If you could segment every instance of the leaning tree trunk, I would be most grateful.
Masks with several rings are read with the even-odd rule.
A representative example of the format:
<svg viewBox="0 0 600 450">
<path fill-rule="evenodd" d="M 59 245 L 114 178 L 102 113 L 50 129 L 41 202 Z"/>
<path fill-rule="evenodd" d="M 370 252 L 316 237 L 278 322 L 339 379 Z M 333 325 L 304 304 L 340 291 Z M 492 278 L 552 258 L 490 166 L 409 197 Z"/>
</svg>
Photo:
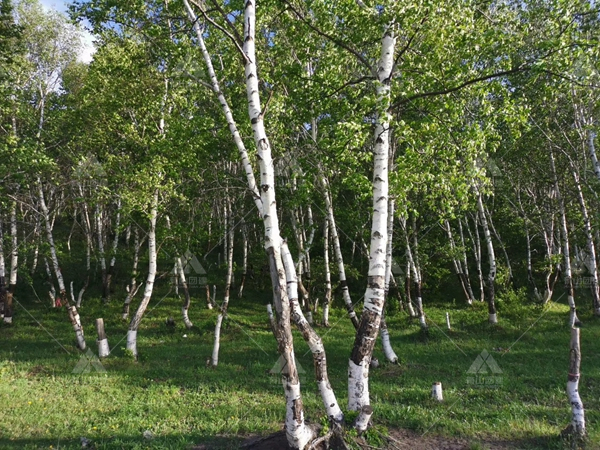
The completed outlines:
<svg viewBox="0 0 600 450">
<path fill-rule="evenodd" d="M 388 215 L 387 228 L 388 238 L 386 248 L 385 285 L 385 302 L 388 298 L 390 285 L 390 280 L 392 275 L 393 249 L 393 230 L 395 206 L 395 200 L 390 197 L 388 204 Z M 385 357 L 390 363 L 397 363 L 398 358 L 391 345 L 390 337 L 386 321 L 385 320 L 385 315 L 382 310 L 381 325 L 381 339 Z"/>
<path fill-rule="evenodd" d="M 45 200 L 41 181 L 38 177 L 37 183 L 40 207 L 45 224 L 48 243 L 49 242 L 52 265 L 59 289 L 59 297 L 63 300 L 67 310 L 69 318 L 75 332 L 78 347 L 82 350 L 85 350 L 86 346 L 83 329 L 77 309 L 75 305 L 69 305 L 67 294 L 63 277 L 60 267 L 54 242 L 52 231 L 52 225 L 48 209 Z"/>
<path fill-rule="evenodd" d="M 402 218 L 401 222 L 404 231 L 406 242 L 407 272 L 407 294 L 410 294 L 410 286 L 411 282 L 410 273 L 412 273 L 412 282 L 414 286 L 415 292 L 416 311 L 411 311 L 411 317 L 418 317 L 422 329 L 426 331 L 428 327 L 424 311 L 422 297 L 422 281 L 420 268 L 415 256 L 413 254 L 406 224 L 406 219 Z M 417 243 L 416 230 L 414 230 L 414 241 L 415 253 L 417 250 Z"/>
<path fill-rule="evenodd" d="M 331 235 L 331 239 L 333 243 L 334 253 L 339 275 L 339 286 L 342 292 L 344 303 L 350 319 L 355 328 L 358 329 L 359 322 L 350 296 L 348 285 L 346 277 L 344 263 L 337 229 L 335 219 L 330 191 L 328 182 L 324 176 L 320 176 L 321 182 L 324 189 L 324 198 Z"/>
<path fill-rule="evenodd" d="M 459 258 L 457 252 L 456 246 L 452 232 L 450 223 L 447 219 L 445 222 L 445 228 L 447 233 L 451 251 L 453 264 L 454 269 L 465 296 L 468 304 L 472 305 L 473 301 L 468 290 L 466 278 L 462 267 L 462 263 Z"/>
<path fill-rule="evenodd" d="M 285 241 L 282 246 L 282 257 L 286 273 L 287 287 L 287 292 L 291 308 L 291 318 L 302 334 L 309 347 L 312 354 L 315 368 L 315 375 L 320 394 L 327 414 L 327 417 L 337 423 L 341 423 L 343 419 L 343 414 L 340 408 L 328 378 L 325 350 L 321 339 L 313 329 L 303 314 L 298 301 L 298 289 L 297 277 L 292 256 Z"/>
<path fill-rule="evenodd" d="M 150 226 L 148 234 L 149 270 L 145 285 L 144 296 L 138 308 L 129 325 L 126 344 L 126 349 L 132 353 L 134 357 L 138 357 L 137 342 L 137 333 L 143 316 L 146 310 L 152 295 L 157 266 L 156 235 L 156 224 L 158 212 L 158 200 L 159 192 L 157 188 L 153 195 L 150 214 Z"/>
<path fill-rule="evenodd" d="M 369 385 L 369 368 L 385 301 L 385 277 L 387 240 L 388 198 L 388 184 L 389 132 L 391 116 L 388 110 L 391 97 L 391 83 L 396 39 L 390 26 L 386 31 L 382 39 L 381 59 L 378 65 L 378 76 L 377 91 L 379 112 L 376 121 L 374 136 L 373 213 L 371 230 L 370 255 L 367 287 L 364 297 L 364 305 L 352 352 L 349 360 L 348 379 L 348 406 L 351 411 L 360 411 L 354 425 L 359 434 L 365 432 L 374 409 L 370 406 Z"/>
<path fill-rule="evenodd" d="M 262 214 L 265 232 L 265 247 L 269 257 L 271 278 L 274 291 L 275 305 L 278 318 L 276 330 L 279 351 L 288 369 L 283 375 L 283 383 L 286 399 L 286 420 L 285 425 L 288 444 L 295 449 L 304 449 L 314 436 L 313 430 L 305 424 L 303 403 L 301 398 L 300 385 L 295 359 L 290 319 L 290 307 L 286 290 L 287 284 L 281 254 L 281 238 L 276 206 L 274 164 L 272 158 L 270 143 L 264 127 L 264 116 L 260 101 L 255 49 L 255 40 L 256 8 L 253 0 L 248 0 L 245 5 L 244 16 L 244 39 L 245 71 L 249 115 L 254 135 L 261 175 L 261 192 Z"/>
<path fill-rule="evenodd" d="M 596 316 L 600 316 L 600 297 L 598 277 L 598 270 L 596 260 L 596 253 L 592 229 L 591 222 L 580 182 L 579 175 L 574 167 L 572 171 L 576 187 L 584 225 L 584 230 L 586 238 L 588 253 L 585 263 L 589 271 L 591 280 L 590 287 L 592 295 L 592 304 L 594 313 Z"/>
<path fill-rule="evenodd" d="M 473 214 L 474 233 L 472 233 L 469 223 L 468 217 L 465 217 L 465 223 L 471 240 L 473 244 L 473 251 L 475 260 L 479 283 L 480 292 L 479 297 L 480 302 L 485 302 L 485 287 L 483 279 L 482 260 L 482 248 L 479 233 L 478 222 L 479 224 L 478 214 Z"/>
<path fill-rule="evenodd" d="M 227 194 L 225 210 L 225 222 L 227 250 L 227 271 L 225 287 L 224 301 L 220 308 L 215 328 L 214 342 L 211 363 L 212 367 L 216 367 L 218 363 L 220 344 L 220 338 L 222 323 L 226 316 L 229 302 L 232 278 L 233 270 L 233 253 L 234 237 L 233 222 L 231 218 L 231 206 L 229 198 Z"/>
<path fill-rule="evenodd" d="M 193 323 L 190 321 L 188 313 L 191 302 L 191 299 L 187 283 L 181 258 L 179 255 L 176 259 L 176 265 L 179 282 L 182 286 L 184 294 L 184 299 L 182 307 L 182 317 L 186 328 L 190 329 L 193 327 Z"/>
<path fill-rule="evenodd" d="M 481 193 L 480 193 L 476 187 L 477 201 L 477 205 L 488 253 L 489 269 L 487 281 L 487 295 L 489 322 L 491 324 L 498 324 L 497 313 L 495 305 L 495 293 L 496 263 L 495 253 L 487 218 L 485 212 Z"/>
<path fill-rule="evenodd" d="M 467 287 L 469 298 L 471 299 L 471 303 L 476 300 L 472 288 L 468 267 L 467 251 L 466 250 L 465 239 L 462 224 L 462 220 L 459 216 L 458 222 L 459 226 L 459 231 L 461 240 L 462 250 L 461 248 L 462 256 L 463 272 L 465 279 Z"/>
<path fill-rule="evenodd" d="M 8 291 L 6 292 L 4 308 L 4 323 L 12 323 L 13 313 L 13 298 L 17 283 L 18 261 L 17 223 L 16 212 L 16 202 L 13 202 L 11 206 L 10 220 L 11 238 L 11 258 L 9 282 Z"/>
</svg>

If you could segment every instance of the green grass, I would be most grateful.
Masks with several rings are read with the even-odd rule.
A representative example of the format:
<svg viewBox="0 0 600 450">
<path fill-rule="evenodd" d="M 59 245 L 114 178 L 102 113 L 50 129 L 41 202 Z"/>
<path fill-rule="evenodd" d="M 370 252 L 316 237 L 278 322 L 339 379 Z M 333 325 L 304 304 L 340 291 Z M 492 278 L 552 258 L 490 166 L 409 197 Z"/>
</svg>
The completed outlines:
<svg viewBox="0 0 600 450">
<path fill-rule="evenodd" d="M 218 448 L 235 448 L 248 434 L 267 434 L 281 429 L 285 412 L 283 392 L 279 378 L 268 373 L 278 360 L 275 341 L 269 329 L 264 305 L 270 294 L 249 293 L 245 300 L 233 299 L 222 336 L 219 366 L 215 370 L 205 364 L 211 353 L 215 313 L 204 309 L 204 296 L 195 296 L 190 314 L 195 328 L 186 331 L 179 316 L 180 300 L 169 295 L 156 305 L 166 292 L 156 292 L 138 333 L 139 361 L 135 361 L 124 352 L 127 323 L 120 319 L 121 304 L 117 294 L 108 306 L 101 306 L 98 298 L 86 298 L 81 311 L 88 347 L 96 352 L 94 318 L 103 317 L 113 354 L 101 363 L 107 372 L 72 373 L 83 354 L 74 346 L 74 335 L 64 309 L 53 309 L 22 287 L 16 306 L 13 326 L 0 325 L 0 448 L 36 449 L 40 448 L 81 449 L 80 436 L 92 440 L 97 449 L 179 449 L 202 443 Z M 499 304 L 500 327 L 488 326 L 485 306 L 426 305 L 427 314 L 435 324 L 426 335 L 402 313 L 387 318 L 393 344 L 402 362 L 397 366 L 386 364 L 379 345 L 375 354 L 383 364 L 371 374 L 371 394 L 378 430 L 406 428 L 430 435 L 461 437 L 474 442 L 493 440 L 514 442 L 514 448 L 562 448 L 557 434 L 570 422 L 570 410 L 565 391 L 569 354 L 568 307 L 554 303 L 546 309 L 513 301 Z M 583 310 L 581 396 L 585 406 L 591 448 L 600 448 L 600 323 Z M 342 406 L 347 402 L 346 370 L 354 332 L 340 307 L 332 310 L 331 329 L 317 328 L 326 346 L 331 381 Z M 325 414 L 314 383 L 311 354 L 299 335 L 295 334 L 296 356 L 302 369 L 303 397 L 308 419 L 319 422 Z M 502 371 L 500 385 L 475 387 L 469 383 L 467 369 L 484 348 L 492 354 Z M 431 384 L 441 380 L 445 392 L 443 404 L 430 399 Z M 449 333 L 445 328 L 445 312 L 450 311 L 453 330 Z M 173 315 L 177 324 L 174 330 L 166 328 L 164 320 Z M 146 429 L 152 432 L 152 440 L 142 437 Z M 499 348 L 510 348 L 509 352 L 493 351 Z"/>
</svg>

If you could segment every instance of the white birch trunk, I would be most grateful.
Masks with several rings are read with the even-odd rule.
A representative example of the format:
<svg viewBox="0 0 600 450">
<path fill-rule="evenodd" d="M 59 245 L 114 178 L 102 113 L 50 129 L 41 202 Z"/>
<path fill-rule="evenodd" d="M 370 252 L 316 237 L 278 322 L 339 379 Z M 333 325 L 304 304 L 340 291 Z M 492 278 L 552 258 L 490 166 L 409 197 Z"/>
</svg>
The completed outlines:
<svg viewBox="0 0 600 450">
<path fill-rule="evenodd" d="M 244 288 L 248 274 L 248 238 L 245 223 L 242 226 L 242 235 L 243 241 L 242 250 L 243 254 L 242 271 L 242 277 L 239 288 L 238 293 L 238 298 L 242 298 Z"/>
<path fill-rule="evenodd" d="M 55 276 L 57 280 L 59 289 L 59 295 L 65 305 L 76 336 L 77 344 L 81 350 L 85 350 L 86 346 L 83 329 L 76 306 L 74 305 L 70 306 L 68 301 L 66 289 L 63 276 L 60 267 L 58 259 L 52 231 L 52 224 L 50 218 L 48 209 L 45 200 L 41 181 L 38 177 L 37 182 L 40 207 L 46 228 L 47 239 L 49 244 L 52 264 Z"/>
<path fill-rule="evenodd" d="M 101 358 L 109 357 L 110 351 L 107 338 L 104 327 L 104 322 L 102 318 L 98 318 L 96 321 L 96 327 L 98 336 L 97 340 L 98 350 L 98 356 Z"/>
<path fill-rule="evenodd" d="M 191 329 L 193 327 L 193 323 L 190 321 L 188 313 L 191 301 L 191 300 L 182 262 L 181 258 L 179 255 L 176 259 L 176 264 L 179 281 L 181 284 L 184 291 L 184 301 L 182 307 L 182 317 L 185 325 L 187 329 Z"/>
<path fill-rule="evenodd" d="M 571 431 L 578 438 L 582 438 L 586 435 L 585 414 L 584 408 L 578 390 L 580 375 L 581 352 L 580 351 L 580 328 L 571 328 L 570 355 L 570 364 L 567 385 L 567 393 L 569 401 L 571 405 L 572 412 Z"/>
<path fill-rule="evenodd" d="M 567 299 L 570 308 L 569 327 L 570 329 L 576 324 L 580 323 L 577 315 L 575 302 L 574 298 L 575 294 L 572 277 L 570 250 L 570 246 L 568 233 L 568 229 L 564 201 L 560 191 L 553 152 L 551 150 L 550 155 L 551 168 L 554 180 L 554 187 L 559 205 L 559 209 L 561 217 L 561 233 L 563 250 L 564 272 L 564 281 Z"/>
<path fill-rule="evenodd" d="M 369 369 L 375 342 L 378 334 L 385 298 L 385 288 L 386 254 L 388 235 L 387 230 L 388 208 L 388 189 L 389 131 L 391 116 L 388 110 L 391 97 L 391 80 L 394 58 L 396 39 L 390 27 L 385 33 L 382 39 L 381 59 L 378 65 L 378 81 L 377 85 L 378 111 L 374 135 L 373 209 L 367 288 L 364 297 L 364 306 L 349 363 L 348 390 L 348 406 L 351 411 L 360 411 L 354 426 L 360 434 L 366 431 L 372 412 L 369 394 Z"/>
<path fill-rule="evenodd" d="M 386 249 L 385 289 L 385 301 L 387 301 L 389 294 L 390 281 L 392 273 L 393 234 L 393 230 L 395 206 L 395 200 L 390 197 L 388 204 L 388 214 L 387 229 L 388 239 Z M 391 345 L 390 336 L 384 314 L 382 312 L 381 323 L 381 340 L 384 353 L 387 360 L 392 363 L 397 363 L 398 358 Z"/>
<path fill-rule="evenodd" d="M 138 355 L 137 344 L 137 333 L 141 321 L 152 295 L 157 266 L 156 237 L 156 224 L 158 212 L 158 197 L 159 193 L 157 188 L 153 195 L 150 214 L 150 226 L 148 234 L 149 270 L 145 285 L 144 296 L 136 312 L 129 325 L 127 338 L 126 349 L 130 351 L 136 359 Z"/>
<path fill-rule="evenodd" d="M 234 233 L 231 218 L 231 207 L 229 198 L 227 195 L 226 206 L 226 216 L 225 220 L 227 248 L 227 270 L 224 300 L 219 312 L 215 329 L 214 343 L 211 361 L 211 365 L 215 368 L 218 364 L 218 362 L 220 343 L 220 338 L 221 328 L 223 320 L 226 316 L 230 295 L 231 285 L 233 270 L 233 255 Z"/>
<path fill-rule="evenodd" d="M 184 4 L 189 20 L 193 23 L 193 27 L 196 34 L 198 44 L 200 48 L 207 67 L 213 90 L 217 96 L 220 103 L 230 131 L 237 147 L 244 171 L 246 175 L 248 186 L 261 217 L 263 217 L 263 203 L 261 200 L 261 195 L 258 190 L 256 183 L 252 166 L 248 157 L 247 151 L 238 130 L 230 108 L 226 99 L 221 90 L 212 62 L 210 55 L 205 45 L 202 29 L 198 20 L 190 6 L 188 0 L 184 0 Z"/>
<path fill-rule="evenodd" d="M 324 251 L 324 259 L 325 281 L 325 294 L 323 308 L 323 326 L 328 327 L 330 326 L 329 321 L 329 311 L 331 302 L 332 294 L 331 275 L 329 265 L 329 223 L 328 218 L 325 218 L 324 228 L 323 229 Z"/>
<path fill-rule="evenodd" d="M 3 240 L 4 242 L 2 216 L 0 216 L 0 319 L 3 319 L 4 315 L 4 308 L 6 296 L 6 290 L 5 267 L 4 251 Z"/>
<path fill-rule="evenodd" d="M 10 270 L 8 290 L 6 293 L 4 301 L 4 323 L 12 323 L 13 315 L 13 298 L 17 283 L 18 263 L 18 252 L 17 229 L 16 202 L 13 201 L 11 207 L 10 218 L 11 240 L 11 254 Z"/>
<path fill-rule="evenodd" d="M 597 178 L 600 180 L 600 163 L 597 157 L 594 144 L 594 140 L 596 136 L 595 132 L 590 131 L 588 135 L 588 148 L 591 159 L 594 172 Z"/>
<path fill-rule="evenodd" d="M 303 314 L 298 301 L 298 288 L 297 277 L 292 256 L 285 241 L 282 246 L 282 257 L 286 273 L 287 287 L 287 292 L 291 307 L 291 317 L 303 336 L 308 345 L 313 356 L 316 379 L 319 390 L 328 418 L 340 424 L 343 419 L 343 415 L 329 381 L 327 371 L 326 356 L 324 347 L 322 341 L 312 328 Z"/>
<path fill-rule="evenodd" d="M 487 297 L 488 305 L 488 319 L 490 324 L 497 324 L 497 312 L 495 306 L 495 286 L 494 286 L 496 274 L 496 261 L 493 243 L 484 207 L 481 193 L 475 187 L 477 198 L 477 205 L 481 222 L 488 253 L 489 269 L 487 283 L 488 299 Z"/>
<path fill-rule="evenodd" d="M 269 141 L 264 128 L 263 113 L 260 102 L 255 48 L 256 12 L 254 0 L 247 0 L 244 12 L 244 38 L 245 72 L 249 115 L 254 135 L 261 175 L 261 191 L 262 215 L 265 234 L 265 248 L 269 256 L 271 277 L 274 291 L 275 304 L 278 315 L 276 334 L 279 350 L 289 370 L 283 376 L 283 383 L 286 400 L 286 414 L 285 427 L 288 444 L 291 448 L 303 450 L 314 437 L 314 432 L 305 423 L 303 406 L 300 391 L 300 384 L 295 361 L 290 320 L 290 307 L 287 295 L 285 274 L 280 252 L 281 242 L 279 225 L 276 206 L 274 168 Z"/>
<path fill-rule="evenodd" d="M 138 292 L 139 286 L 137 283 L 137 271 L 139 260 L 139 254 L 142 243 L 139 238 L 139 233 L 137 225 L 134 229 L 134 253 L 132 273 L 131 279 L 129 284 L 127 287 L 127 295 L 125 299 L 123 308 L 122 319 L 124 320 L 128 319 L 130 306 L 132 300 Z"/>
<path fill-rule="evenodd" d="M 327 214 L 333 245 L 336 264 L 338 269 L 339 283 L 345 306 L 349 317 L 356 330 L 358 328 L 359 323 L 350 295 L 346 277 L 344 263 L 334 214 L 329 184 L 326 178 L 322 174 L 320 178 L 324 191 L 324 197 Z"/>
<path fill-rule="evenodd" d="M 589 216 L 587 207 L 581 185 L 579 175 L 574 167 L 573 168 L 572 172 L 577 190 L 579 203 L 580 205 L 586 238 L 588 254 L 585 262 L 590 274 L 591 281 L 590 285 L 592 296 L 592 303 L 595 316 L 600 316 L 600 296 L 596 253 L 590 217 Z"/>
<path fill-rule="evenodd" d="M 458 219 L 459 227 L 459 231 L 461 240 L 462 250 L 462 255 L 463 271 L 466 281 L 470 300 L 471 298 L 471 304 L 475 299 L 474 294 L 472 289 L 468 267 L 468 262 L 464 234 L 462 224 L 462 219 L 460 218 Z"/>
<path fill-rule="evenodd" d="M 95 211 L 96 225 L 97 241 L 100 265 L 101 265 L 102 287 L 102 303 L 107 303 L 107 268 L 105 255 L 104 240 L 104 232 L 102 212 L 99 206 L 97 206 Z"/>
</svg>

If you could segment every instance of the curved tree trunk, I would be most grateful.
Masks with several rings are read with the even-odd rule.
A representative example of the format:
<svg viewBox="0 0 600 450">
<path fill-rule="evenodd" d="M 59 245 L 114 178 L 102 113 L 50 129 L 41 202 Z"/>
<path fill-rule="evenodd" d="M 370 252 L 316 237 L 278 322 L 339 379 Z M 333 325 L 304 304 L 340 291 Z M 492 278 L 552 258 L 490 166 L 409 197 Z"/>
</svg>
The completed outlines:
<svg viewBox="0 0 600 450">
<path fill-rule="evenodd" d="M 191 299 L 187 283 L 181 258 L 179 255 L 176 259 L 176 264 L 179 280 L 182 286 L 184 293 L 184 299 L 182 307 L 182 317 L 186 328 L 190 329 L 193 327 L 193 323 L 190 321 L 188 313 L 191 302 Z"/>
<path fill-rule="evenodd" d="M 138 354 L 137 345 L 137 332 L 143 316 L 146 310 L 152 295 L 157 266 L 156 237 L 156 224 L 158 212 L 158 189 L 156 189 L 153 195 L 150 214 L 150 226 L 148 234 L 149 270 L 145 285 L 144 296 L 135 314 L 130 322 L 127 335 L 126 348 L 137 358 Z"/>
</svg>

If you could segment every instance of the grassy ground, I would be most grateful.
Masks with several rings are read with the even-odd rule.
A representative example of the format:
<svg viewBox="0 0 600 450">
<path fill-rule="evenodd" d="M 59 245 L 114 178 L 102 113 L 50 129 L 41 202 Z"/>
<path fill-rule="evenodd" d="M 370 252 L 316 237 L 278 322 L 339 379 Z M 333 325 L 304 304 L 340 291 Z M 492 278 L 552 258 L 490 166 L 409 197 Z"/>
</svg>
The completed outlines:
<svg viewBox="0 0 600 450">
<path fill-rule="evenodd" d="M 139 360 L 135 361 L 124 352 L 127 323 L 120 319 L 121 305 L 117 297 L 107 306 L 101 306 L 98 298 L 86 298 L 81 313 L 89 348 L 96 353 L 94 318 L 103 316 L 113 354 L 99 365 L 90 363 L 74 346 L 74 336 L 64 309 L 53 309 L 21 287 L 13 326 L 0 325 L 0 449 L 81 448 L 80 437 L 92 440 L 97 449 L 179 449 L 202 442 L 212 448 L 236 448 L 242 438 L 250 434 L 265 434 L 281 429 L 285 412 L 281 381 L 269 372 L 278 362 L 275 342 L 268 327 L 264 306 L 270 295 L 251 293 L 243 300 L 233 299 L 222 338 L 219 368 L 212 369 L 206 363 L 211 354 L 215 313 L 205 309 L 201 300 L 195 300 L 190 315 L 195 328 L 186 331 L 179 315 L 180 300 L 165 291 L 156 293 L 138 334 Z M 432 327 L 426 335 L 402 313 L 388 318 L 393 344 L 402 362 L 397 366 L 384 364 L 372 373 L 371 393 L 377 427 L 372 437 L 393 428 L 406 428 L 428 435 L 460 436 L 469 440 L 475 449 L 479 440 L 511 441 L 513 448 L 562 448 L 557 434 L 570 422 L 570 410 L 565 391 L 569 354 L 568 308 L 563 304 L 552 304 L 544 310 L 515 299 L 500 302 L 500 327 L 487 326 L 485 308 L 480 304 L 471 307 L 451 305 L 426 306 Z M 600 323 L 583 310 L 581 396 L 585 406 L 590 436 L 589 448 L 600 448 Z M 342 405 L 347 401 L 346 368 L 354 332 L 340 307 L 332 312 L 332 329 L 317 328 L 326 346 L 332 384 Z M 294 335 L 307 415 L 314 421 L 321 421 L 324 411 L 314 383 L 311 354 L 298 334 Z M 492 378 L 475 378 L 466 371 L 484 349 L 494 357 L 501 371 Z M 445 402 L 432 402 L 429 391 L 434 381 L 443 382 Z M 166 328 L 165 318 L 172 315 L 177 320 L 175 329 Z M 453 331 L 445 330 L 445 312 L 450 311 Z M 376 355 L 383 363 L 384 357 L 378 345 Z"/>
</svg>

